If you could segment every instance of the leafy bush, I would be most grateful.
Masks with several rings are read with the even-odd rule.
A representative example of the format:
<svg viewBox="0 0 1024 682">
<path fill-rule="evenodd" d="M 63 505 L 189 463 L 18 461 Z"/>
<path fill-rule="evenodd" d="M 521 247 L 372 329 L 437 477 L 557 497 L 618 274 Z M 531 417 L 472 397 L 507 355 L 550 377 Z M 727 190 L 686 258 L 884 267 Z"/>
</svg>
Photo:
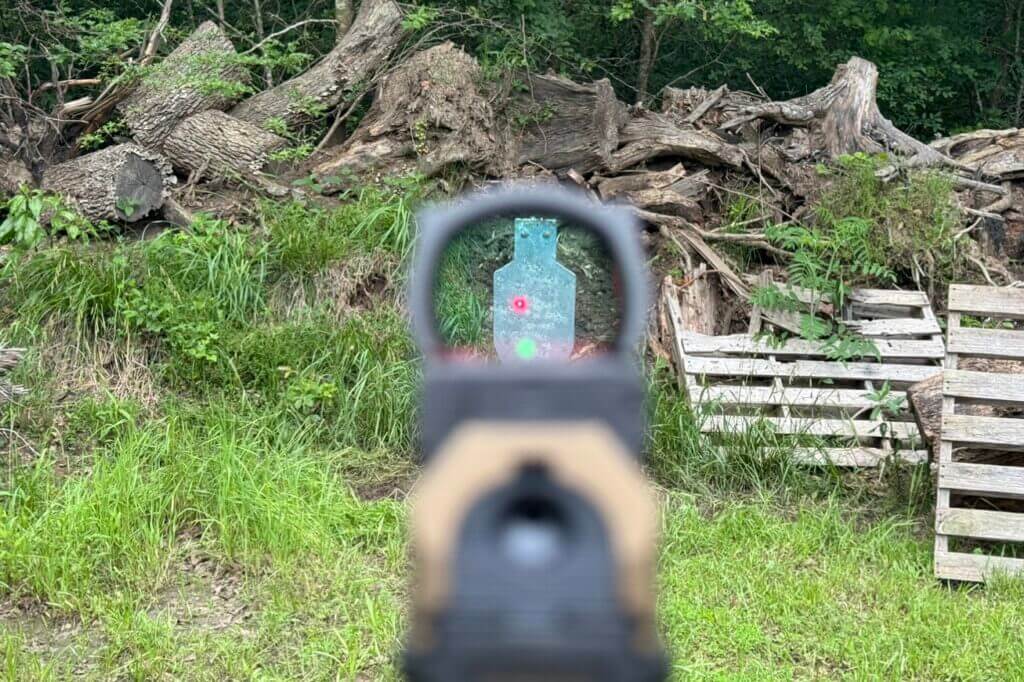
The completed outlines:
<svg viewBox="0 0 1024 682">
<path fill-rule="evenodd" d="M 859 153 L 842 157 L 835 168 L 822 167 L 819 172 L 832 177 L 831 185 L 815 205 L 816 222 L 811 226 L 792 224 L 767 226 L 765 234 L 769 241 L 792 254 L 786 268 L 789 284 L 806 289 L 841 310 L 851 289 L 857 285 L 886 286 L 903 285 L 926 287 L 933 298 L 961 273 L 961 259 L 955 239 L 959 220 L 948 179 L 932 172 L 912 172 L 904 182 L 884 182 L 877 172 L 888 162 L 885 156 Z M 822 342 L 832 358 L 844 359 L 875 353 L 873 344 L 850 333 L 843 324 L 818 317 L 790 290 L 774 286 L 757 288 L 751 302 L 764 308 L 801 313 L 801 337 Z"/>
<path fill-rule="evenodd" d="M 84 239 L 95 232 L 95 228 L 83 217 L 66 204 L 61 197 L 23 186 L 3 205 L 8 215 L 0 225 L 0 244 L 11 244 L 16 251 L 24 251 L 35 248 L 47 238 L 63 235 L 70 239 Z"/>
</svg>

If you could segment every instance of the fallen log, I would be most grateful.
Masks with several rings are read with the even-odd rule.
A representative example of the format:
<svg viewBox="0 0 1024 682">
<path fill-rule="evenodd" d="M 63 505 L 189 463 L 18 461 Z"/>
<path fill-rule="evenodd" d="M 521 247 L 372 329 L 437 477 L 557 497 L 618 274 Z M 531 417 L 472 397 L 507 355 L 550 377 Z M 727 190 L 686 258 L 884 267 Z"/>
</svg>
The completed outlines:
<svg viewBox="0 0 1024 682">
<path fill-rule="evenodd" d="M 713 132 L 676 124 L 668 116 L 654 112 L 645 111 L 627 122 L 620 135 L 621 148 L 613 153 L 607 165 L 610 171 L 617 172 L 655 158 L 667 156 L 691 159 L 710 165 L 738 168 L 743 165 L 746 156 L 740 148 L 727 142 Z"/>
<path fill-rule="evenodd" d="M 402 38 L 402 12 L 394 0 L 365 0 L 347 33 L 322 60 L 304 73 L 243 101 L 229 112 L 237 118 L 263 128 L 269 119 L 281 120 L 291 129 L 296 129 L 312 121 L 340 103 L 347 94 L 368 83 L 378 70 L 382 69 Z"/>
<path fill-rule="evenodd" d="M 102 220 L 137 221 L 162 206 L 166 191 L 175 181 L 170 164 L 159 154 L 133 143 L 124 143 L 93 152 L 50 167 L 43 176 L 42 188 L 61 195 L 85 217 L 94 221 Z"/>
<path fill-rule="evenodd" d="M 682 217 L 688 221 L 699 225 L 704 223 L 703 209 L 698 201 L 707 193 L 707 186 L 702 181 L 709 171 L 702 170 L 692 176 L 688 175 L 680 163 L 665 171 L 644 171 L 606 178 L 595 178 L 594 183 L 602 200 L 610 200 L 614 199 L 627 202 L 633 206 L 654 212 Z"/>
<path fill-rule="evenodd" d="M 516 166 L 529 164 L 556 171 L 572 168 L 581 173 L 588 173 L 609 165 L 614 151 L 620 146 L 619 133 L 629 118 L 626 106 L 617 100 L 609 81 L 604 79 L 588 84 L 579 84 L 561 77 L 530 75 L 522 76 L 526 81 L 526 91 L 512 102 L 505 116 L 509 121 L 512 139 L 506 148 L 515 151 L 509 160 Z"/>
<path fill-rule="evenodd" d="M 238 98 L 227 93 L 219 84 L 230 83 L 243 85 L 247 79 L 246 71 L 233 59 L 235 51 L 231 42 L 219 27 L 211 21 L 201 25 L 144 78 L 141 83 L 117 106 L 137 143 L 159 151 L 167 136 L 177 124 L 191 115 L 210 109 L 226 109 Z"/>
<path fill-rule="evenodd" d="M 1024 176 L 1024 129 L 1013 128 L 1004 130 L 979 130 L 938 140 L 931 145 L 936 151 L 948 155 L 973 172 L 983 176 L 1004 179 L 1018 179 Z"/>
<path fill-rule="evenodd" d="M 288 146 L 288 141 L 268 131 L 219 111 L 211 110 L 193 115 L 180 123 L 171 131 L 164 144 L 164 154 L 174 167 L 195 175 L 195 179 L 222 179 L 259 173 L 267 163 L 269 153 Z"/>
</svg>

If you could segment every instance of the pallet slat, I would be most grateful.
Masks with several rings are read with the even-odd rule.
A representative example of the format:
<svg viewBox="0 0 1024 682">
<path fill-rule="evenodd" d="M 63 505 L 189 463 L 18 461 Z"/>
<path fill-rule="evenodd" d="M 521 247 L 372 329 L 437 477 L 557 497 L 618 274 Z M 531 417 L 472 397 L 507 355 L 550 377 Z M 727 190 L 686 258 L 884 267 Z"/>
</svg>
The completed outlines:
<svg viewBox="0 0 1024 682">
<path fill-rule="evenodd" d="M 811 388 L 791 387 L 777 388 L 773 386 L 732 386 L 719 384 L 705 387 L 699 392 L 699 402 L 704 403 L 718 402 L 729 405 L 750 405 L 754 406 L 773 405 L 787 405 L 793 407 L 843 408 L 856 410 L 873 408 L 877 403 L 870 396 L 870 391 L 853 389 Z M 901 391 L 890 391 L 890 398 L 906 400 L 906 393 Z"/>
<path fill-rule="evenodd" d="M 1005 317 L 1017 319 L 1024 319 L 1024 289 L 967 285 L 950 285 L 948 310 L 974 315 Z"/>
<path fill-rule="evenodd" d="M 983 582 L 996 574 L 1016 575 L 1024 572 L 1024 559 L 980 555 L 957 552 L 937 551 L 935 555 L 935 574 L 937 578 L 962 581 Z"/>
<path fill-rule="evenodd" d="M 863 468 L 868 467 L 876 467 L 889 458 L 894 457 L 908 464 L 919 464 L 928 460 L 928 450 L 886 450 L 882 448 L 864 448 L 796 448 L 793 454 L 794 458 L 801 463 L 822 465 L 829 464 L 838 467 Z"/>
<path fill-rule="evenodd" d="M 1012 375 L 964 370 L 946 370 L 944 374 L 944 386 L 943 390 L 945 395 L 974 400 L 982 400 L 995 403 L 1024 403 L 1024 375 Z"/>
<path fill-rule="evenodd" d="M 1024 359 L 1024 331 L 1004 329 L 990 329 L 958 327 L 949 331 L 948 351 L 952 352 L 980 357 L 993 358 L 1011 358 Z"/>
<path fill-rule="evenodd" d="M 776 346 L 767 339 L 752 337 L 746 334 L 738 334 L 723 336 L 709 336 L 692 333 L 680 334 L 685 352 L 697 354 L 770 354 L 781 357 L 790 356 L 816 356 L 825 357 L 825 352 L 820 343 L 801 339 L 791 338 Z M 887 359 L 941 359 L 945 353 L 945 347 L 940 339 L 896 339 L 886 340 L 880 339 L 873 341 L 880 356 Z"/>
<path fill-rule="evenodd" d="M 997 465 L 960 462 L 947 462 L 939 465 L 939 476 L 942 487 L 961 492 L 983 493 L 1024 496 L 1024 468 Z"/>
<path fill-rule="evenodd" d="M 987 417 L 966 415 L 944 414 L 941 433 L 942 440 L 957 443 L 965 443 L 1002 449 L 1024 449 L 1024 420 L 999 417 Z"/>
<path fill-rule="evenodd" d="M 780 362 L 761 359 L 692 357 L 688 355 L 686 361 L 687 372 L 695 375 L 718 376 L 739 376 L 746 375 L 768 377 L 837 379 L 893 381 L 908 383 L 914 383 L 928 378 L 942 369 L 930 366 L 851 362 L 845 363 L 808 360 L 798 360 L 791 362 Z"/>
<path fill-rule="evenodd" d="M 702 432 L 741 433 L 762 422 L 772 426 L 776 432 L 785 435 L 802 435 L 871 438 L 891 437 L 901 439 L 917 438 L 919 433 L 915 423 L 909 422 L 890 422 L 863 420 L 766 417 L 723 415 L 706 416 L 701 425 Z"/>
<path fill-rule="evenodd" d="M 936 531 L 945 535 L 976 538 L 996 541 L 1017 542 L 1024 542 L 1024 514 L 977 509 L 954 508 L 936 511 Z"/>
<path fill-rule="evenodd" d="M 907 318 L 892 318 L 846 322 L 847 326 L 863 336 L 870 337 L 892 337 L 938 335 L 942 332 L 936 320 Z"/>
<path fill-rule="evenodd" d="M 847 300 L 853 303 L 867 305 L 881 305 L 909 307 L 922 307 L 930 305 L 926 293 L 919 291 L 908 291 L 877 289 L 855 289 L 847 296 Z"/>
</svg>

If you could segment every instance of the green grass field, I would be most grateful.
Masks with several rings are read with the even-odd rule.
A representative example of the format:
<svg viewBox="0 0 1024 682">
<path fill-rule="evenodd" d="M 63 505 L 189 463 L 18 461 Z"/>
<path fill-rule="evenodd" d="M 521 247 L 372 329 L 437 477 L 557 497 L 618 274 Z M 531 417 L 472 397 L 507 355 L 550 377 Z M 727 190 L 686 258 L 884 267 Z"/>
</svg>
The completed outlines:
<svg viewBox="0 0 1024 682">
<path fill-rule="evenodd" d="M 416 355 L 400 308 L 405 258 L 411 239 L 409 203 L 402 194 L 368 190 L 334 213 L 272 204 L 255 211 L 248 228 L 204 220 L 189 232 L 169 232 L 149 241 L 57 243 L 6 265 L 0 285 L 0 342 L 31 349 L 12 379 L 32 390 L 20 403 L 2 407 L 0 486 L 0 670 L 6 679 L 395 679 L 406 601 L 405 495 L 414 480 Z M 1024 668 L 1024 584 L 1007 581 L 981 588 L 944 585 L 931 578 L 931 489 L 927 471 L 890 466 L 881 472 L 850 474 L 793 467 L 782 449 L 763 459 L 744 446 L 724 458 L 704 440 L 664 369 L 651 368 L 650 470 L 662 501 L 661 622 L 676 679 L 1012 679 Z M 466 324 L 479 324 L 480 310 L 469 306 Z M 745 444 L 760 445 L 770 436 L 761 433 Z"/>
</svg>

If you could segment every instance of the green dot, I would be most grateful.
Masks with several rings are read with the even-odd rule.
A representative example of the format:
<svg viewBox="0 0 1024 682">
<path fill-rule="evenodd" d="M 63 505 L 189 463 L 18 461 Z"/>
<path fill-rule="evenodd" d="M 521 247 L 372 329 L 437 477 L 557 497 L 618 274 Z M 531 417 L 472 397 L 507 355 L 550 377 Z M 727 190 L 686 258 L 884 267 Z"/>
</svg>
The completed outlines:
<svg viewBox="0 0 1024 682">
<path fill-rule="evenodd" d="M 515 350 L 516 354 L 523 360 L 529 360 L 534 358 L 537 352 L 537 343 L 531 338 L 526 337 L 519 340 L 516 345 Z"/>
</svg>

